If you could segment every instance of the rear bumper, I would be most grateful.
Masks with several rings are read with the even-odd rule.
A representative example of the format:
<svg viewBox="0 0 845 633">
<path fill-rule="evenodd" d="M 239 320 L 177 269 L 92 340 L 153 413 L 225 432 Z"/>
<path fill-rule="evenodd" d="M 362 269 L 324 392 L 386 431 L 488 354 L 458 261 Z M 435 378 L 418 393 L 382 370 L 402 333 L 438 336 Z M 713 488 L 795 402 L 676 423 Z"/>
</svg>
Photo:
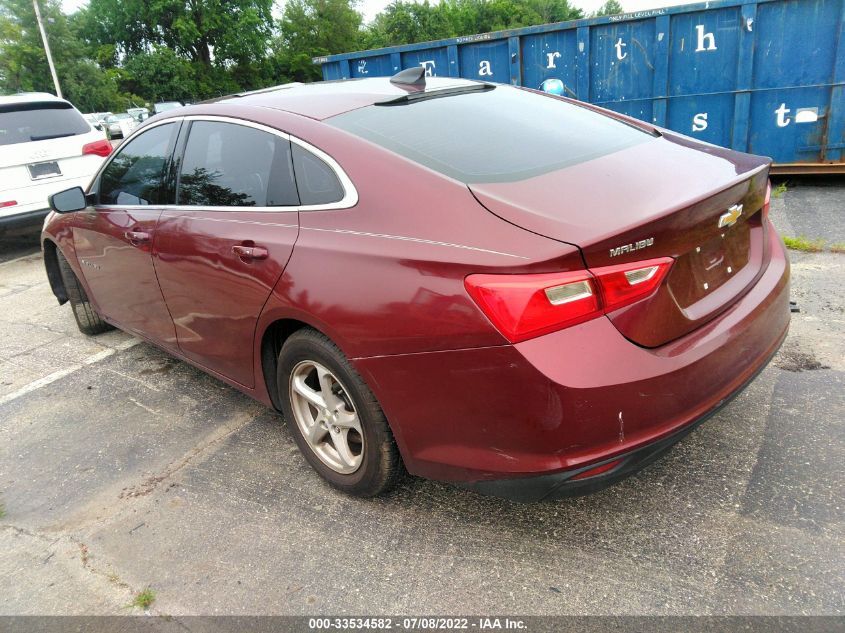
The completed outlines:
<svg viewBox="0 0 845 633">
<path fill-rule="evenodd" d="M 479 493 L 522 502 L 547 501 L 567 497 L 584 495 L 599 491 L 628 477 L 664 455 L 677 443 L 731 402 L 765 368 L 776 353 L 786 336 L 785 331 L 776 349 L 745 383 L 705 415 L 670 435 L 622 455 L 618 455 L 580 468 L 537 476 L 469 482 L 455 482 L 459 486 Z M 610 466 L 607 470 L 602 469 L 598 475 L 582 477 L 584 473 L 604 466 Z"/>
<path fill-rule="evenodd" d="M 17 200 L 17 205 L 0 209 L 0 227 L 6 228 L 33 225 L 44 218 L 49 212 L 49 206 L 48 199 L 50 195 L 78 186 L 86 190 L 101 162 L 100 157 L 93 156 L 94 160 L 89 160 L 91 172 L 78 176 L 52 178 L 30 183 L 23 187 L 13 188 L 3 191 L 2 198 L 6 200 Z"/>
<path fill-rule="evenodd" d="M 40 226 L 43 222 L 44 218 L 49 214 L 50 208 L 44 208 L 7 215 L 0 215 L 0 230 L 4 230 L 22 227 L 33 227 Z"/>
<path fill-rule="evenodd" d="M 610 483 L 655 458 L 684 433 L 719 408 L 762 369 L 785 338 L 789 323 L 789 264 L 777 234 L 772 229 L 769 266 L 754 286 L 724 313 L 693 332 L 659 348 L 642 348 L 626 340 L 608 319 L 604 317 L 515 345 L 360 359 L 353 361 L 377 396 L 389 420 L 407 468 L 413 474 L 463 484 L 481 491 L 517 490 L 524 486 L 518 480 L 533 479 L 542 496 L 584 470 L 622 457 L 622 461 L 602 478 Z M 570 491 L 599 483 L 597 477 L 569 482 Z"/>
</svg>

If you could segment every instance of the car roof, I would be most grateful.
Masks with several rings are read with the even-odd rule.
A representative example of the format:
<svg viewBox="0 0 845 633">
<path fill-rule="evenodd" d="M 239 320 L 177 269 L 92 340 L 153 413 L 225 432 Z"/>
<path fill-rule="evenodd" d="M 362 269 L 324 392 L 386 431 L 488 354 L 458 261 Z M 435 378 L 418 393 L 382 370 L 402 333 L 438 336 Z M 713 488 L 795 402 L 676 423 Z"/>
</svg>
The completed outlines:
<svg viewBox="0 0 845 633">
<path fill-rule="evenodd" d="M 404 87 L 391 83 L 388 77 L 317 82 L 308 84 L 292 83 L 255 91 L 236 94 L 205 102 L 209 103 L 254 106 L 282 110 L 320 120 L 363 107 L 419 91 L 417 87 Z M 450 78 L 427 77 L 425 91 L 471 86 L 478 83 L 470 80 Z"/>
<path fill-rule="evenodd" d="M 57 97 L 49 93 L 37 92 L 28 92 L 11 95 L 0 96 L 0 106 L 5 105 L 12 105 L 22 103 L 53 102 L 70 103 L 65 100 Z"/>
</svg>

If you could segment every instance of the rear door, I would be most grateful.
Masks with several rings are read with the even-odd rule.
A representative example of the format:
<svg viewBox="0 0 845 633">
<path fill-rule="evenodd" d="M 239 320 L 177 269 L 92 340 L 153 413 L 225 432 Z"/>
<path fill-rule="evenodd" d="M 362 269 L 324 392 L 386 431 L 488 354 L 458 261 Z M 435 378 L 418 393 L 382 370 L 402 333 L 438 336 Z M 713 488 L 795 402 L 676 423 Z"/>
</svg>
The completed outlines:
<svg viewBox="0 0 845 633">
<path fill-rule="evenodd" d="M 179 347 L 188 358 L 247 387 L 254 386 L 253 347 L 257 319 L 271 291 L 282 274 L 298 234 L 298 198 L 293 172 L 290 141 L 286 135 L 265 126 L 222 120 L 186 120 L 177 167 L 177 204 L 161 214 L 155 246 L 155 264 L 161 288 L 175 324 Z"/>
<path fill-rule="evenodd" d="M 165 179 L 180 125 L 176 122 L 155 126 L 140 134 L 121 147 L 103 171 L 94 187 L 97 203 L 80 214 L 74 229 L 74 242 L 83 275 L 90 289 L 99 312 L 125 329 L 149 338 L 167 347 L 175 348 L 176 339 L 173 325 L 157 281 L 151 255 L 156 233 L 156 227 L 164 203 L 170 202 Z"/>
</svg>

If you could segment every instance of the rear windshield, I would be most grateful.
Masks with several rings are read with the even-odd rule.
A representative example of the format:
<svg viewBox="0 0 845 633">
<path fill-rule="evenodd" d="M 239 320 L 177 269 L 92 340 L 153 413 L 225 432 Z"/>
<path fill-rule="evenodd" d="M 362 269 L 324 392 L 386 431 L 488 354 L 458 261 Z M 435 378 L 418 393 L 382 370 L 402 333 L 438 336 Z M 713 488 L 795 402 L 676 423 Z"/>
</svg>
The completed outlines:
<svg viewBox="0 0 845 633">
<path fill-rule="evenodd" d="M 54 103 L 26 103 L 0 106 L 0 146 L 85 134 L 91 131 L 90 125 L 83 119 L 82 115 L 69 104 L 60 102 Z"/>
<path fill-rule="evenodd" d="M 650 134 L 627 124 L 576 105 L 540 94 L 498 85 L 494 90 L 471 92 L 438 98 L 430 98 L 397 105 L 375 105 L 355 110 L 330 118 L 326 122 L 352 133 L 453 178 L 466 183 L 509 182 L 528 178 L 608 154 L 651 139 Z"/>
</svg>

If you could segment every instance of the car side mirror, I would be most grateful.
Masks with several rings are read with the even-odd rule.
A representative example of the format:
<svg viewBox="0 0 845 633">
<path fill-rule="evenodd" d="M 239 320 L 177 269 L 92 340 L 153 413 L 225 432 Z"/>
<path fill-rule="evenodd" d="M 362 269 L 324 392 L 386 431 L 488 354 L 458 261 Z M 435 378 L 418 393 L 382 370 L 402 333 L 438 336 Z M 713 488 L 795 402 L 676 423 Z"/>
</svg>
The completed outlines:
<svg viewBox="0 0 845 633">
<path fill-rule="evenodd" d="M 83 210 L 87 207 L 87 201 L 86 196 L 82 188 L 78 186 L 51 195 L 48 197 L 50 208 L 57 213 L 70 213 Z"/>
</svg>

